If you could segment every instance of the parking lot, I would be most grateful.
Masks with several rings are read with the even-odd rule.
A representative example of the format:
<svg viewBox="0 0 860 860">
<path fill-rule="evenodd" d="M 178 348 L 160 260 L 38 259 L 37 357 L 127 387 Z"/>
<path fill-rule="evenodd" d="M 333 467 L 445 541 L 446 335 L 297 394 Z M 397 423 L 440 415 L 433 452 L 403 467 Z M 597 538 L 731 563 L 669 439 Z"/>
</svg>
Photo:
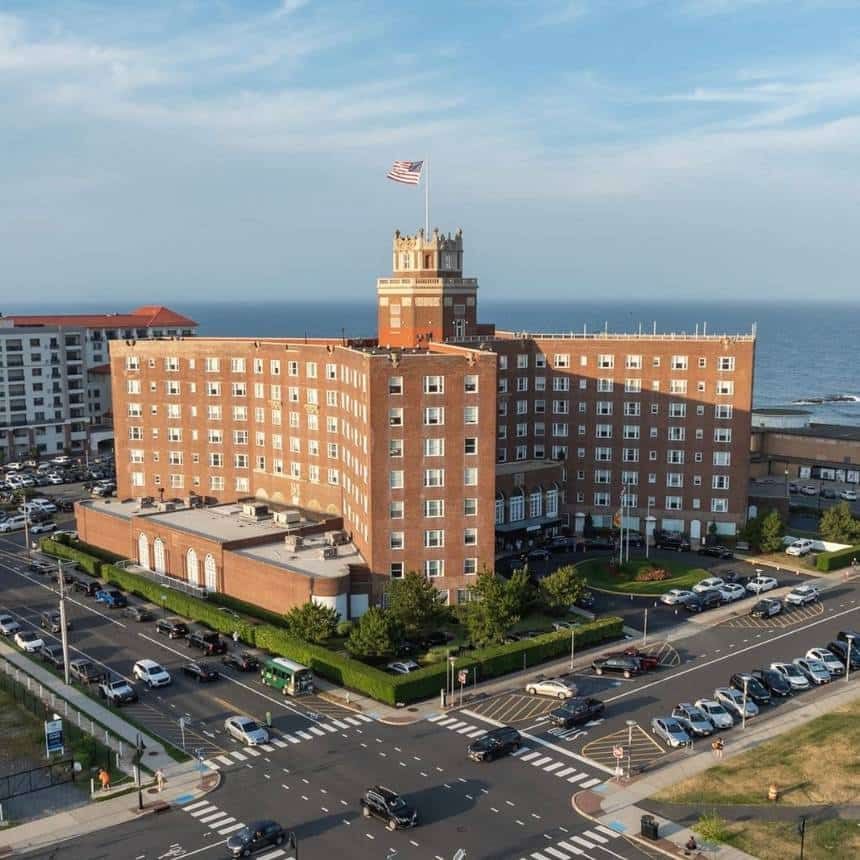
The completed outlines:
<svg viewBox="0 0 860 860">
<path fill-rule="evenodd" d="M 637 773 L 650 767 L 668 752 L 643 726 L 636 725 L 601 736 L 583 745 L 581 754 L 608 767 L 615 767 L 619 762 L 626 773 L 628 767 L 631 773 Z M 620 747 L 623 753 L 623 758 L 617 759 L 613 752 Z"/>
<path fill-rule="evenodd" d="M 821 616 L 825 612 L 822 602 L 817 602 L 806 606 L 786 608 L 777 615 L 769 618 L 755 618 L 749 615 L 742 616 L 726 620 L 719 625 L 730 628 L 785 629 L 804 621 L 808 621 Z"/>
</svg>

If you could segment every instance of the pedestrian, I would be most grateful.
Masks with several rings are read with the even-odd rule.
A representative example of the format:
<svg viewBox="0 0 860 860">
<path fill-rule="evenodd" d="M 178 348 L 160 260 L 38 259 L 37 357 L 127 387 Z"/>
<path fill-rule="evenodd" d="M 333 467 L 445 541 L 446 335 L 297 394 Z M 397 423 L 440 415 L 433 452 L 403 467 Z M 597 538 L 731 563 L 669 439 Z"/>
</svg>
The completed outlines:
<svg viewBox="0 0 860 860">
<path fill-rule="evenodd" d="M 110 776 L 108 771 L 103 768 L 99 768 L 98 778 L 101 784 L 103 792 L 104 791 L 110 790 L 111 786 Z"/>
<path fill-rule="evenodd" d="M 721 760 L 723 757 L 724 741 L 720 738 L 716 738 L 712 743 L 712 750 L 714 754 L 715 758 Z"/>
<path fill-rule="evenodd" d="M 238 646 L 239 640 L 239 634 L 237 630 L 234 630 L 232 637 L 235 646 Z"/>
<path fill-rule="evenodd" d="M 696 841 L 694 836 L 691 834 L 685 845 L 685 855 L 689 855 L 692 852 L 698 850 L 698 845 Z"/>
<path fill-rule="evenodd" d="M 160 794 L 163 791 L 166 780 L 163 769 L 159 768 L 156 771 L 155 776 L 157 784 L 157 789 Z"/>
</svg>

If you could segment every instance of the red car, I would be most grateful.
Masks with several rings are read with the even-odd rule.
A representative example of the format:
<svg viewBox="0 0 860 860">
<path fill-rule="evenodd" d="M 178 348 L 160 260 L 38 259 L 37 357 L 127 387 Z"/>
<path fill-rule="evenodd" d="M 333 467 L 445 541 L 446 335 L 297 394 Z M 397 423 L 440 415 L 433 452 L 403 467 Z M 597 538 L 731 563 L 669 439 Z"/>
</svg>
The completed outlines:
<svg viewBox="0 0 860 860">
<path fill-rule="evenodd" d="M 617 653 L 623 654 L 627 656 L 636 658 L 639 662 L 643 671 L 651 671 L 657 669 L 659 665 L 659 661 L 657 657 L 651 654 L 644 653 L 634 646 L 630 646 Z"/>
</svg>

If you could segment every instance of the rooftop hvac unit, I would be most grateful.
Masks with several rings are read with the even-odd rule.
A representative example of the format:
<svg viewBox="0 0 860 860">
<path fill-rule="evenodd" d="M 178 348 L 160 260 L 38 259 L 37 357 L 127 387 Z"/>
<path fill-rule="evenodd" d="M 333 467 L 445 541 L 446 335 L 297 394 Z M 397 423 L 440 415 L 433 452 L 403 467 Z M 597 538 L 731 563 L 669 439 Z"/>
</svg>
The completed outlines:
<svg viewBox="0 0 860 860">
<path fill-rule="evenodd" d="M 141 497 L 137 499 L 138 508 L 141 509 L 153 506 L 154 502 L 153 497 Z"/>
<path fill-rule="evenodd" d="M 176 510 L 176 506 L 174 502 L 170 501 L 162 501 L 157 504 L 157 510 L 160 512 L 172 512 Z"/>
<path fill-rule="evenodd" d="M 287 526 L 297 524 L 299 523 L 301 518 L 298 510 L 285 510 L 283 511 L 277 511 L 273 513 L 274 522 L 280 525 Z"/>
<path fill-rule="evenodd" d="M 336 546 L 345 544 L 348 542 L 347 537 L 345 532 L 341 530 L 336 530 L 334 531 L 329 531 L 325 532 L 325 543 L 330 546 Z"/>
<path fill-rule="evenodd" d="M 325 546 L 319 550 L 319 554 L 318 557 L 323 560 L 329 560 L 334 559 L 338 557 L 338 550 L 337 546 Z"/>
<path fill-rule="evenodd" d="M 195 508 L 202 507 L 204 502 L 204 498 L 198 495 L 189 496 L 184 498 L 185 504 L 188 508 Z"/>
<path fill-rule="evenodd" d="M 241 514 L 243 518 L 250 519 L 259 520 L 267 517 L 269 512 L 268 505 L 261 503 L 245 503 L 242 505 Z"/>
<path fill-rule="evenodd" d="M 303 539 L 301 535 L 287 535 L 284 540 L 287 550 L 294 551 L 303 547 Z"/>
</svg>

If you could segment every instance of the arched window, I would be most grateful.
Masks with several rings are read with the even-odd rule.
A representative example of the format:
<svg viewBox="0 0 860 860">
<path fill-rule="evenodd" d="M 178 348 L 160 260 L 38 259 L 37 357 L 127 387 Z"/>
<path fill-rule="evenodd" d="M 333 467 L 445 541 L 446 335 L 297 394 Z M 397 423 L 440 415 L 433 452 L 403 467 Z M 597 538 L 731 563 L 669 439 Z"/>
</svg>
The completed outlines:
<svg viewBox="0 0 860 860">
<path fill-rule="evenodd" d="M 186 578 L 190 584 L 198 586 L 200 585 L 199 576 L 199 566 L 197 553 L 193 548 L 189 548 L 186 555 Z"/>
<path fill-rule="evenodd" d="M 154 559 L 154 569 L 156 573 L 165 574 L 167 569 L 166 562 L 166 551 L 164 541 L 160 538 L 156 538 L 153 543 Z"/>
<path fill-rule="evenodd" d="M 148 570 L 150 568 L 150 559 L 149 542 L 147 537 L 144 533 L 140 533 L 138 541 L 138 559 L 140 566 Z"/>
<path fill-rule="evenodd" d="M 204 562 L 205 584 L 206 590 L 214 592 L 218 590 L 217 583 L 217 575 L 215 557 L 211 554 L 206 554 Z"/>
</svg>

